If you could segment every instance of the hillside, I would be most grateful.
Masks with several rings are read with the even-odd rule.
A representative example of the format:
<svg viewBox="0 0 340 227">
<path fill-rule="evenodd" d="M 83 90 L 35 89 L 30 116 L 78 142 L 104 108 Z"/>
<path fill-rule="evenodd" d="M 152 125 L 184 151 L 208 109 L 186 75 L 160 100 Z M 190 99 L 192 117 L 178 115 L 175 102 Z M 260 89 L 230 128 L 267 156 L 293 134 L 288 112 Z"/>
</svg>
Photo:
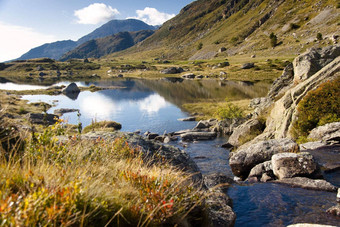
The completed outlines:
<svg viewBox="0 0 340 227">
<path fill-rule="evenodd" d="M 105 55 L 129 48 L 137 43 L 142 41 L 154 33 L 154 31 L 150 30 L 144 30 L 136 32 L 122 32 L 109 36 L 103 38 L 93 39 L 82 44 L 76 48 L 68 52 L 61 57 L 60 60 L 63 61 L 73 58 L 99 58 Z"/>
<path fill-rule="evenodd" d="M 77 41 L 68 40 L 55 42 L 42 45 L 32 49 L 17 59 L 18 60 L 23 60 L 37 58 L 41 58 L 46 57 L 54 59 L 58 59 L 64 55 L 64 54 L 78 46 L 92 39 L 101 38 L 121 32 L 128 32 L 144 30 L 153 30 L 157 28 L 147 24 L 142 21 L 134 19 L 128 19 L 126 20 L 112 20 L 103 25 L 87 35 L 83 36 Z"/>
<path fill-rule="evenodd" d="M 126 57 L 142 59 L 149 58 L 184 59 L 209 59 L 218 57 L 222 58 L 237 54 L 259 54 L 264 56 L 287 55 L 295 55 L 312 46 L 323 46 L 331 44 L 333 35 L 339 35 L 340 15 L 339 3 L 335 0 L 308 1 L 282 0 L 198 0 L 184 7 L 177 16 L 163 24 L 163 26 L 141 44 L 120 53 L 119 56 L 125 55 Z M 273 49 L 269 37 L 272 32 L 277 36 L 277 43 Z M 322 36 L 322 40 L 315 40 L 319 32 Z M 225 47 L 226 51 L 219 53 L 220 47 Z M 118 56 L 113 53 L 112 57 Z"/>
</svg>

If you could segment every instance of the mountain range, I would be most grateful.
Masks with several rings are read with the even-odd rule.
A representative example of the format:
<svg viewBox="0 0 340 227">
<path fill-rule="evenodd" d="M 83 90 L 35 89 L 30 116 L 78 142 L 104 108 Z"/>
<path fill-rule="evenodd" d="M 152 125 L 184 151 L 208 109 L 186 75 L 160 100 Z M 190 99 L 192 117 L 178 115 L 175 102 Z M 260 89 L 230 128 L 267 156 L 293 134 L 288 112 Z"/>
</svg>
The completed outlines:
<svg viewBox="0 0 340 227">
<path fill-rule="evenodd" d="M 82 37 L 76 41 L 69 40 L 59 41 L 42 45 L 32 49 L 17 59 L 18 60 L 22 60 L 36 58 L 46 57 L 56 59 L 60 59 L 63 55 L 72 50 L 78 46 L 83 44 L 88 41 L 109 36 L 116 34 L 120 32 L 131 32 L 145 30 L 154 30 L 158 28 L 157 26 L 152 26 L 147 24 L 142 21 L 134 19 L 128 19 L 124 20 L 112 20 L 103 25 L 92 32 Z M 121 46 L 116 48 L 117 50 L 121 50 Z M 150 34 L 150 31 L 143 34 Z M 118 38 L 122 38 L 119 35 Z M 128 39 L 127 42 L 131 42 Z M 96 57 L 100 57 L 97 54 Z M 129 47 L 131 46 L 125 45 Z"/>
</svg>

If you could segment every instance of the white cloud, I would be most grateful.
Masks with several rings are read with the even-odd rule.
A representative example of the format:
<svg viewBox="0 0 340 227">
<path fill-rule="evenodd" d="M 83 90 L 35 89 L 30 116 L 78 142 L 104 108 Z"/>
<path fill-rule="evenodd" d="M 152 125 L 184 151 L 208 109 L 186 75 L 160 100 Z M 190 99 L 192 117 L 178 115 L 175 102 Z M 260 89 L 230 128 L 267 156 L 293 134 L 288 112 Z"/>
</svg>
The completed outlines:
<svg viewBox="0 0 340 227">
<path fill-rule="evenodd" d="M 146 111 L 149 114 L 155 113 L 159 112 L 159 110 L 168 106 L 168 104 L 165 99 L 157 94 L 153 94 L 144 99 L 138 103 L 139 107 L 140 110 L 144 112 Z"/>
<path fill-rule="evenodd" d="M 78 18 L 77 23 L 82 24 L 97 24 L 101 23 L 106 22 L 112 19 L 117 15 L 120 14 L 118 10 L 107 5 L 103 3 L 94 3 L 84 8 L 74 11 L 74 15 Z"/>
<path fill-rule="evenodd" d="M 0 62 L 14 59 L 19 57 L 34 47 L 39 46 L 45 43 L 55 42 L 57 39 L 55 36 L 43 34 L 35 31 L 32 28 L 7 24 L 0 21 L 0 29 L 1 33 L 0 38 Z"/>
<path fill-rule="evenodd" d="M 160 25 L 164 23 L 166 21 L 174 17 L 176 15 L 174 14 L 169 14 L 161 12 L 154 8 L 147 7 L 143 10 L 136 10 L 137 15 L 138 16 L 133 18 L 141 20 L 148 24 L 153 25 Z"/>
</svg>

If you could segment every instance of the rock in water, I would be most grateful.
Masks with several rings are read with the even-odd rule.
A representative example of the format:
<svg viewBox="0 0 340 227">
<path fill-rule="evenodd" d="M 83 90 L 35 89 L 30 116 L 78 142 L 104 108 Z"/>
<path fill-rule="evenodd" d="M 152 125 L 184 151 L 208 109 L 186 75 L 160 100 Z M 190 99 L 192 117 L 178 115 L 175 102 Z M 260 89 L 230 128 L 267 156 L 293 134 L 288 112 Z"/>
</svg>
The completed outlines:
<svg viewBox="0 0 340 227">
<path fill-rule="evenodd" d="M 79 93 L 80 91 L 80 90 L 77 85 L 73 82 L 74 83 L 69 84 L 67 87 L 62 90 L 62 91 L 64 94 L 75 93 Z"/>
</svg>

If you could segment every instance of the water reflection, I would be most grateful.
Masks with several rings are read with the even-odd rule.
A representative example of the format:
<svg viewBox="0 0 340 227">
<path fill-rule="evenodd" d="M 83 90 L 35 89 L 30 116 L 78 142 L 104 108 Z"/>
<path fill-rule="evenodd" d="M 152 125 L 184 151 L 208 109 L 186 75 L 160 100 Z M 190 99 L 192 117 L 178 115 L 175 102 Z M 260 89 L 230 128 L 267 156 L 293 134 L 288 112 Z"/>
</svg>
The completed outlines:
<svg viewBox="0 0 340 227">
<path fill-rule="evenodd" d="M 4 83 L 0 83 L 0 90 L 15 90 L 19 91 L 26 90 L 30 90 L 45 89 L 48 87 L 44 86 L 34 85 L 20 84 L 16 84 L 11 82 L 8 82 Z"/>
</svg>

